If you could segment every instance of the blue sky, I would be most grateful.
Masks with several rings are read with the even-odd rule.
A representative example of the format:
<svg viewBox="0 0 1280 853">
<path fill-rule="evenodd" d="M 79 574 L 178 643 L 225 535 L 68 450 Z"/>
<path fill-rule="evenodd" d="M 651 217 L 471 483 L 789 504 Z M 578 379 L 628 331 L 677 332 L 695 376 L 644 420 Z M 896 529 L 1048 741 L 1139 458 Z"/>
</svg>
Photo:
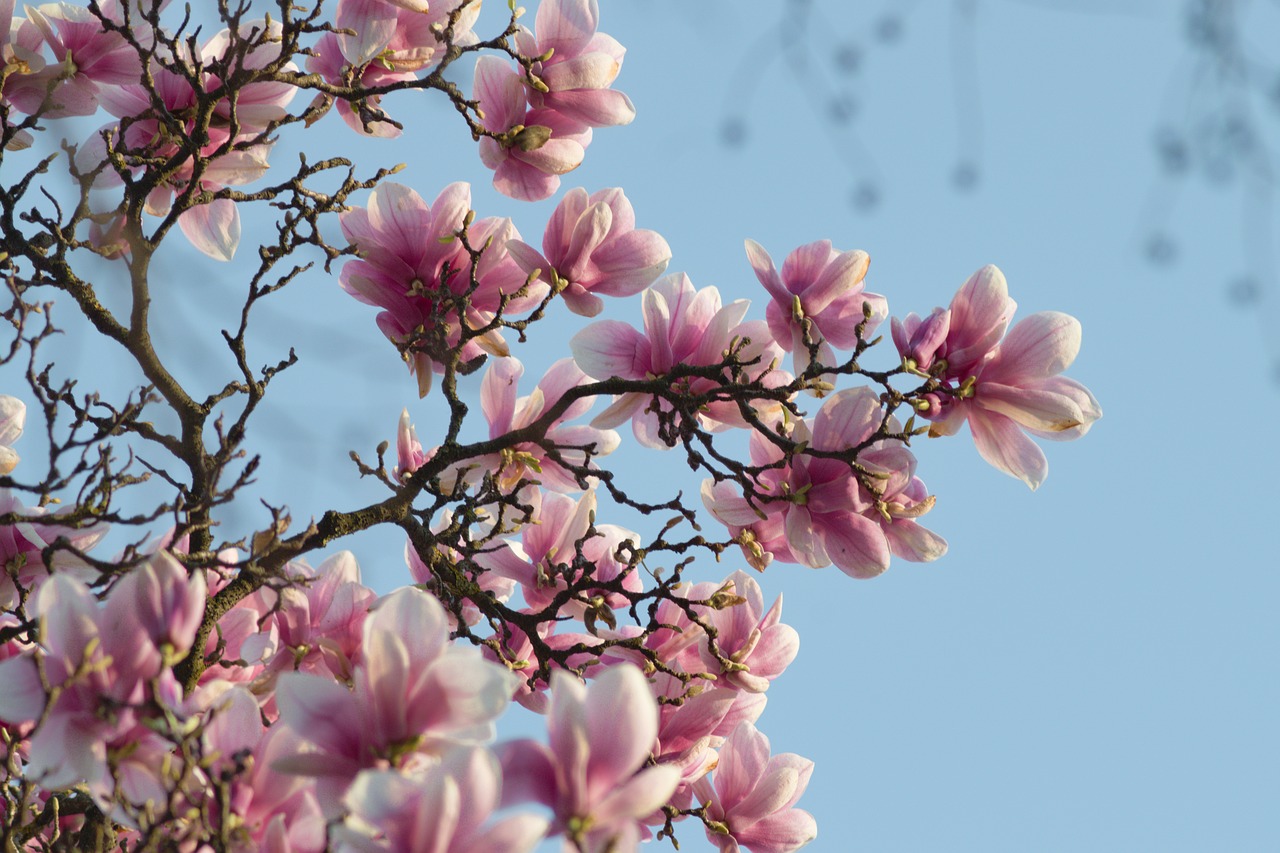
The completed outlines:
<svg viewBox="0 0 1280 853">
<path fill-rule="evenodd" d="M 1083 441 L 1047 446 L 1051 475 L 1036 494 L 981 462 L 967 435 L 920 445 L 920 475 L 939 499 L 929 525 L 950 540 L 951 554 L 932 566 L 897 563 L 879 580 L 855 583 L 838 572 L 775 564 L 760 580 L 768 599 L 785 592 L 784 618 L 802 634 L 801 657 L 773 687 L 760 725 L 778 751 L 796 751 L 819 762 L 803 805 L 820 821 L 814 851 L 1280 850 L 1277 614 L 1280 592 L 1275 543 L 1280 383 L 1273 382 L 1276 304 L 1267 247 L 1275 229 L 1241 201 L 1270 188 L 1269 179 L 1248 171 L 1229 186 L 1164 180 L 1151 140 L 1160 124 L 1196 117 L 1205 93 L 1188 61 L 1181 4 L 1154 2 L 1114 5 L 1017 2 L 882 4 L 851 14 L 836 0 L 813 1 L 826 18 L 804 42 L 812 70 L 831 69 L 835 51 L 859 48 L 853 124 L 832 131 L 780 54 L 779 4 L 604 1 L 602 27 L 630 50 L 618 83 L 639 109 L 632 127 L 598 131 L 584 163 L 563 186 L 624 187 L 642 227 L 660 230 L 675 251 L 671 268 L 764 310 L 764 296 L 743 256 L 742 239 L 757 239 L 776 257 L 817 238 L 871 253 L 870 289 L 886 294 L 896 315 L 945 304 L 968 275 L 986 262 L 1002 266 L 1021 315 L 1055 308 L 1083 321 L 1084 349 L 1069 374 L 1092 388 L 1106 415 Z M 262 447 L 270 453 L 257 491 L 302 519 L 331 505 L 350 507 L 381 492 L 356 480 L 346 454 L 391 438 L 403 405 L 428 443 L 441 408 L 422 400 L 366 308 L 338 291 L 336 279 L 314 274 L 264 309 L 254 360 L 275 361 L 295 342 L 303 364 L 280 380 Z M 416 132 L 393 144 L 356 141 L 332 116 L 308 139 L 353 156 L 364 169 L 405 161 L 401 179 L 430 199 L 450 180 L 471 181 L 478 215 L 510 215 L 534 243 L 555 201 L 523 206 L 497 196 L 452 108 L 417 97 L 387 103 Z M 192 336 L 209 317 L 231 316 L 233 281 L 191 280 L 192 253 L 175 245 L 158 269 L 175 284 L 156 304 L 181 318 L 157 337 L 195 378 L 220 354 L 217 335 Z M 698 481 L 676 456 L 632 449 L 615 458 L 639 493 L 696 495 Z M 370 580 L 384 592 L 408 580 L 395 533 L 352 541 Z M 520 355 L 533 373 L 560 356 L 578 321 L 561 311 Z M 1177 262 L 1152 265 L 1144 251 L 1153 230 L 1170 235 Z M 1226 294 L 1243 275 L 1258 281 L 1260 301 L 1244 310 Z M 952 186 L 957 161 L 972 161 L 981 180 L 967 193 Z M 736 148 L 722 145 L 725 119 L 738 115 L 747 134 Z M 71 335 L 62 363 L 88 365 L 91 349 Z M 740 566 L 731 559 L 704 567 L 695 579 L 718 579 Z M 1268 7 L 1254 11 L 1246 37 L 1276 22 Z M 638 322 L 638 303 L 622 303 L 609 315 Z M 1241 217 L 1266 237 L 1247 245 Z M 228 520 L 262 524 L 260 510 Z"/>
</svg>

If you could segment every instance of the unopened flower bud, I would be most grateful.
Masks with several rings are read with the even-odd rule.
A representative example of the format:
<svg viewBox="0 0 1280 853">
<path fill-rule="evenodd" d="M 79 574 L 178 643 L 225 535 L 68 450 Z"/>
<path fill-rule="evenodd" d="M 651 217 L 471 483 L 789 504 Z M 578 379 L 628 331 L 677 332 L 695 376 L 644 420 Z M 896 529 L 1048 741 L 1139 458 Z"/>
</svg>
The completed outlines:
<svg viewBox="0 0 1280 853">
<path fill-rule="evenodd" d="M 739 533 L 736 539 L 742 550 L 749 566 L 762 573 L 772 560 L 772 554 L 766 551 L 759 542 L 751 529 L 746 528 Z"/>
<path fill-rule="evenodd" d="M 524 128 L 514 135 L 511 145 L 523 152 L 530 152 L 542 148 L 551 137 L 552 133 L 551 128 L 541 125 L 531 125 Z"/>
</svg>

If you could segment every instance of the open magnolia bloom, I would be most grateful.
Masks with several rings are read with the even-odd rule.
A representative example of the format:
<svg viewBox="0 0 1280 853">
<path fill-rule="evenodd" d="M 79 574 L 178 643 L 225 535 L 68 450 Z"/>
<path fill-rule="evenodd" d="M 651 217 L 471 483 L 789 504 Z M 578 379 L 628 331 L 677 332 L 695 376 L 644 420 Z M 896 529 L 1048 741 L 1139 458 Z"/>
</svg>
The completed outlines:
<svg viewBox="0 0 1280 853">
<path fill-rule="evenodd" d="M 643 675 L 628 663 L 609 667 L 586 687 L 569 673 L 553 673 L 548 721 L 549 745 L 521 739 L 499 748 L 504 774 L 503 805 L 534 801 L 551 808 L 554 816 L 552 827 L 583 850 L 631 850 L 642 835 L 641 821 L 666 804 L 679 782 L 681 773 L 673 766 L 645 766 L 658 731 L 658 708 Z"/>
<path fill-rule="evenodd" d="M 636 228 L 633 208 L 621 189 L 605 189 L 588 196 L 586 189 L 576 188 L 566 193 L 549 220 L 544 234 L 541 253 L 522 241 L 512 239 L 507 250 L 527 274 L 536 276 L 557 290 L 568 309 L 582 316 L 595 317 L 605 306 L 599 296 L 627 297 L 639 292 L 649 285 L 667 268 L 671 255 L 670 247 L 657 232 Z"/>
<path fill-rule="evenodd" d="M 1005 333 L 1017 305 L 1009 296 L 1005 277 L 997 267 L 989 265 L 976 272 L 957 292 L 948 309 L 937 309 L 924 320 L 913 314 L 892 323 L 894 341 L 908 368 L 941 380 L 946 391 L 927 395 L 917 409 L 932 421 L 931 436 L 954 435 L 967 420 L 979 453 L 993 466 L 1037 489 L 1047 475 L 1047 459 L 1028 434 L 1058 442 L 1082 437 L 1102 414 L 1100 405 L 1085 386 L 1060 374 L 1076 359 L 1081 343 L 1081 325 L 1075 318 L 1060 312 L 1041 312 L 1021 320 Z"/>
<path fill-rule="evenodd" d="M 782 354 L 762 322 L 743 320 L 750 304 L 744 299 L 722 306 L 719 290 L 712 286 L 697 291 L 688 276 L 682 273 L 664 277 L 643 293 L 644 332 L 618 320 L 596 321 L 569 340 L 575 361 L 588 376 L 601 380 L 611 377 L 640 380 L 662 377 L 678 368 L 720 365 L 731 356 L 740 366 L 745 379 L 773 388 L 785 386 L 791 379 L 790 375 L 775 368 Z M 628 392 L 620 395 L 591 424 L 601 428 L 616 427 L 630 420 L 636 440 L 649 448 L 668 448 L 675 442 L 663 435 L 662 420 L 671 416 L 672 404 L 663 398 L 641 392 Z M 713 400 L 700 407 L 696 417 L 700 426 L 715 431 L 747 426 L 738 404 L 730 400 Z M 722 380 L 688 375 L 670 382 L 672 388 L 690 395 L 704 394 L 714 390 Z M 757 417 L 769 420 L 780 412 L 780 403 L 762 399 L 753 401 Z"/>
<path fill-rule="evenodd" d="M 387 182 L 370 195 L 368 207 L 348 210 L 339 217 L 343 231 L 360 256 L 342 267 L 340 285 L 357 300 L 383 309 L 377 318 L 377 326 L 399 349 L 417 379 L 420 397 L 429 392 L 433 372 L 443 372 L 442 360 L 451 347 L 465 363 L 487 354 L 509 356 L 507 343 L 496 329 L 463 337 L 464 325 L 469 332 L 488 329 L 500 309 L 509 315 L 529 310 L 544 296 L 547 286 L 537 283 L 526 287 L 525 275 L 505 251 L 507 241 L 519 236 L 510 220 L 493 218 L 471 221 L 469 184 L 452 183 L 429 205 L 409 187 Z M 458 234 L 465 234 L 469 245 L 482 253 L 475 265 Z"/>
<path fill-rule="evenodd" d="M 829 366 L 836 364 L 832 347 L 848 350 L 857 346 L 859 324 L 865 320 L 864 333 L 868 338 L 887 313 L 887 302 L 884 297 L 864 290 L 864 280 L 870 261 L 868 254 L 862 251 L 841 252 L 833 248 L 830 241 L 822 240 L 802 246 L 789 253 L 780 273 L 762 246 L 751 239 L 745 243 L 748 258 L 758 279 L 772 298 L 766 311 L 767 322 L 774 338 L 784 351 L 792 353 L 794 370 L 799 377 L 809 368 L 810 352 L 804 337 L 817 346 L 821 362 Z"/>
<path fill-rule="evenodd" d="M 352 689 L 329 678 L 297 673 L 282 674 L 276 684 L 281 723 L 309 744 L 309 749 L 276 763 L 276 770 L 317 778 L 317 798 L 328 816 L 340 813 L 342 796 L 361 769 L 403 766 L 419 753 L 441 753 L 452 745 L 481 742 L 492 738 L 492 721 L 505 709 L 515 688 L 515 678 L 503 668 L 483 659 L 477 649 L 450 644 L 448 619 L 438 600 L 417 588 L 404 588 L 378 602 L 363 624 L 362 659 L 351 676 Z"/>
</svg>

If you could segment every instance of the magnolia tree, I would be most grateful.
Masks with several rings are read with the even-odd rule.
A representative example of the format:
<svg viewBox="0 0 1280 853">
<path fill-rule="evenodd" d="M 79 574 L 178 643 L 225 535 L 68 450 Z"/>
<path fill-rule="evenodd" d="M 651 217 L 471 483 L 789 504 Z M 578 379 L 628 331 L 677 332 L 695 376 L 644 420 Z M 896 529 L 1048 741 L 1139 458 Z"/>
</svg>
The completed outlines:
<svg viewBox="0 0 1280 853">
<path fill-rule="evenodd" d="M 273 144 L 335 111 L 353 134 L 397 138 L 396 106 L 414 91 L 447 100 L 478 145 L 478 164 L 458 164 L 518 200 L 548 199 L 582 159 L 596 128 L 628 124 L 635 109 L 614 86 L 625 48 L 598 29 L 597 0 L 544 0 L 533 15 L 513 6 L 500 32 L 476 33 L 479 0 L 217 3 L 217 29 L 160 0 L 95 0 L 22 7 L 0 0 L 2 161 L 0 270 L 9 294 L 2 356 L 14 384 L 0 401 L 0 727 L 4 850 L 525 851 L 552 837 L 573 851 L 631 850 L 644 838 L 707 839 L 722 850 L 791 851 L 817 836 L 815 820 L 797 805 L 814 765 L 796 754 L 773 754 L 759 724 L 770 685 L 796 657 L 799 637 L 751 575 L 788 562 L 871 579 L 899 560 L 934 561 L 947 543 L 921 523 L 936 501 L 917 474 L 912 440 L 955 435 L 966 421 L 980 456 L 1035 489 L 1047 472 L 1036 438 L 1076 439 L 1101 415 L 1085 387 L 1061 375 L 1080 347 L 1078 321 L 1053 311 L 1012 322 L 1015 306 L 997 267 L 973 273 L 944 308 L 890 319 L 886 298 L 863 288 L 869 255 L 820 240 L 789 251 L 780 267 L 754 240 L 725 269 L 758 279 L 766 306 L 763 318 L 668 269 L 671 251 L 658 232 L 641 228 L 622 188 L 567 190 L 536 240 L 472 210 L 468 183 L 442 181 L 425 194 L 322 152 L 287 166 L 271 161 Z M 431 398 L 446 413 L 421 440 L 405 411 L 396 436 L 350 470 L 380 483 L 381 499 L 293 526 L 283 508 L 244 531 L 218 523 L 228 505 L 245 501 L 259 458 L 245 451 L 273 382 L 296 358 L 258 369 L 246 341 L 258 308 L 316 263 L 356 300 L 377 307 L 376 327 L 406 363 L 405 397 Z M 233 329 L 190 328 L 224 345 L 235 370 L 206 389 L 179 378 L 151 340 L 153 271 L 161 243 L 184 239 L 209 258 L 209 278 L 236 252 L 257 254 L 244 280 L 212 282 L 243 305 Z M 93 331 L 82 344 L 127 356 L 145 380 L 118 399 L 83 391 L 58 369 L 55 313 L 78 312 Z M 643 502 L 605 459 L 627 435 L 704 477 L 699 501 Z M 383 596 L 364 585 L 353 556 L 324 550 L 380 524 L 404 531 L 407 586 Z M 544 322 L 566 332 L 568 351 L 532 387 L 514 351 Z M 58 118 L 104 114 L 103 123 L 47 158 L 26 151 Z M 545 717 L 546 737 L 494 743 L 495 723 L 515 702 Z M 240 246 L 242 205 L 268 210 L 275 224 L 253 247 Z M 48 454 L 20 461 L 14 449 L 30 414 Z M 93 280 L 107 263 L 128 282 L 114 309 Z M 587 320 L 624 297 L 635 297 L 636 321 Z M 645 535 L 606 521 L 623 510 L 653 518 Z"/>
</svg>

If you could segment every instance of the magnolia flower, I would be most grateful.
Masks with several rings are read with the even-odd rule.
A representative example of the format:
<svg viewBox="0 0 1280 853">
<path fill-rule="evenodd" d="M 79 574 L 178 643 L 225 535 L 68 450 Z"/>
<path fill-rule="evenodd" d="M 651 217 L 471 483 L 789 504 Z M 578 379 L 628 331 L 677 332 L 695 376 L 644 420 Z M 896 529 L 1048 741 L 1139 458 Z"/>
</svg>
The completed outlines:
<svg viewBox="0 0 1280 853">
<path fill-rule="evenodd" d="M 793 627 L 781 623 L 782 596 L 780 595 L 768 611 L 764 613 L 762 592 L 757 582 L 743 571 L 736 571 L 720 587 L 740 599 L 737 604 L 710 610 L 704 616 L 717 631 L 715 645 L 721 656 L 730 660 L 736 667 L 725 668 L 711 651 L 709 640 L 704 636 L 699 645 L 702 660 L 708 671 L 715 673 L 727 684 L 738 689 L 756 693 L 764 692 L 772 681 L 794 660 L 799 650 L 799 636 Z"/>
<path fill-rule="evenodd" d="M 885 297 L 863 290 L 870 257 L 863 251 L 840 252 L 832 248 L 830 241 L 822 240 L 799 247 L 788 255 L 779 274 L 768 253 L 754 240 L 746 240 L 747 257 L 758 279 L 773 298 L 766 310 L 766 319 L 774 338 L 785 351 L 792 353 L 795 372 L 800 375 L 809 367 L 810 352 L 804 341 L 807 320 L 810 340 L 817 345 L 822 364 L 835 365 L 831 346 L 847 350 L 857 346 L 857 326 L 867 318 L 865 331 L 868 335 L 888 312 Z"/>
<path fill-rule="evenodd" d="M 629 663 L 609 667 L 587 687 L 570 674 L 559 670 L 552 673 L 550 706 L 548 712 L 549 746 L 526 740 L 511 742 L 499 749 L 504 774 L 503 805 L 533 800 L 551 808 L 555 817 L 551 827 L 585 851 L 628 850 L 641 838 L 640 822 L 668 802 L 680 779 L 680 770 L 670 766 L 645 766 L 658 731 L 658 709 L 643 675 Z"/>
<path fill-rule="evenodd" d="M 775 388 L 790 381 L 790 376 L 774 369 L 781 353 L 762 322 L 742 322 L 749 303 L 743 299 L 722 307 L 719 291 L 713 287 L 696 290 L 686 274 L 677 274 L 661 279 L 644 293 L 644 333 L 620 321 L 607 320 L 595 322 L 569 340 L 574 359 L 587 375 L 600 380 L 616 377 L 634 380 L 650 380 L 664 376 L 680 366 L 708 366 L 723 363 L 731 350 L 741 364 L 746 378 Z M 598 427 L 613 427 L 631 420 L 635 437 L 645 446 L 659 448 L 673 446 L 676 439 L 663 437 L 661 426 L 662 415 L 670 416 L 671 404 L 662 398 L 638 391 L 622 394 L 591 423 Z M 713 430 L 746 425 L 736 402 L 710 399 L 697 412 L 700 427 Z M 693 396 L 714 391 L 725 379 L 686 377 L 668 383 L 672 389 Z M 760 401 L 757 416 L 767 420 L 780 408 L 779 403 Z"/>
<path fill-rule="evenodd" d="M 485 166 L 495 171 L 493 183 L 498 191 L 513 198 L 534 201 L 548 198 L 558 189 L 561 175 L 573 170 L 581 163 L 592 137 L 591 127 L 551 110 L 528 109 L 524 84 L 520 75 L 510 64 L 494 56 L 485 55 L 477 59 L 473 87 L 474 97 L 479 103 L 484 129 L 503 137 L 502 141 L 487 135 L 479 140 L 479 154 Z"/>
<path fill-rule="evenodd" d="M 597 32 L 599 16 L 598 0 L 545 0 L 538 7 L 533 34 L 522 28 L 517 35 L 517 43 L 522 55 L 529 57 L 548 57 L 534 63 L 530 71 L 545 87 L 532 87 L 528 96 L 532 107 L 555 112 L 589 127 L 625 125 L 634 119 L 635 109 L 627 96 L 609 88 L 619 72 L 626 50 L 610 36 Z"/>
<path fill-rule="evenodd" d="M 167 552 L 160 551 L 119 580 L 111 589 L 108 601 L 119 605 L 117 611 L 121 616 L 133 619 L 143 630 L 156 662 L 155 669 L 171 666 L 186 657 L 204 615 L 206 595 L 205 575 L 201 570 L 189 575 L 186 568 Z"/>
<path fill-rule="evenodd" d="M 712 782 L 704 778 L 694 784 L 695 795 L 707 809 L 707 837 L 724 853 L 735 853 L 743 845 L 755 853 L 790 853 L 814 839 L 818 833 L 816 823 L 810 813 L 793 807 L 806 788 L 813 770 L 813 762 L 791 753 L 771 756 L 769 740 L 749 722 L 742 722 L 729 736 L 721 749 Z"/>
<path fill-rule="evenodd" d="M 520 582 L 527 605 L 536 610 L 548 606 L 573 578 L 576 583 L 587 570 L 592 580 L 607 585 L 622 576 L 622 586 L 630 592 L 641 590 L 641 580 L 638 573 L 617 557 L 618 548 L 626 541 L 638 547 L 638 535 L 614 525 L 595 525 L 595 535 L 588 537 L 596 509 L 595 491 L 588 491 L 576 500 L 562 494 L 533 492 L 531 496 L 536 523 L 524 525 L 520 530 L 521 543 L 506 541 L 475 555 L 475 562 L 494 575 Z M 624 595 L 588 588 L 581 598 L 576 597 L 561 606 L 562 612 L 581 619 L 589 609 L 604 616 L 605 610 L 624 606 L 628 603 Z M 600 599 L 590 606 L 584 599 Z"/>
<path fill-rule="evenodd" d="M 599 429 L 593 426 L 565 426 L 566 422 L 585 414 L 595 401 L 594 395 L 575 399 L 546 428 L 543 440 L 516 444 L 491 457 L 476 460 L 475 464 L 492 474 L 504 491 L 511 491 L 522 481 L 533 481 L 561 492 L 583 491 L 572 468 L 586 468 L 593 457 L 611 454 L 621 443 L 616 431 Z M 514 356 L 493 361 L 486 373 L 481 388 L 481 407 L 489 425 L 489 438 L 495 439 L 530 426 L 561 401 L 566 392 L 590 381 L 572 359 L 566 358 L 554 363 L 529 396 L 517 397 L 518 383 L 523 374 L 524 367 Z M 549 454 L 547 444 L 554 445 L 559 460 Z"/>
<path fill-rule="evenodd" d="M 386 771 L 362 771 L 343 799 L 351 819 L 334 832 L 339 850 L 372 853 L 518 853 L 531 850 L 543 839 L 548 823 L 546 818 L 528 814 L 511 814 L 497 821 L 489 820 L 501 800 L 502 779 L 498 762 L 488 750 L 477 747 L 460 747 L 445 754 L 440 763 L 415 774 Z M 376 830 L 382 836 L 375 840 L 365 827 Z"/>
<path fill-rule="evenodd" d="M 634 118 L 635 110 L 626 95 L 609 89 L 619 71 L 625 51 L 612 37 L 596 32 L 599 17 L 597 0 L 547 0 L 539 5 L 533 34 L 522 28 L 517 34 L 517 48 L 524 57 L 537 58 L 530 67 L 531 84 L 511 64 L 490 55 L 477 59 L 473 89 L 485 129 L 502 139 L 486 136 L 480 140 L 480 157 L 486 166 L 495 170 L 494 185 L 501 193 L 523 200 L 539 200 L 551 196 L 559 186 L 559 176 L 579 166 L 592 137 L 590 128 L 626 124 Z"/>
<path fill-rule="evenodd" d="M 364 621 L 376 597 L 374 592 L 362 584 L 359 565 L 351 551 L 341 551 L 326 559 L 314 569 L 302 561 L 291 561 L 285 569 L 296 582 L 276 593 L 263 589 L 261 610 L 268 615 L 274 629 L 270 644 L 275 654 L 267 659 L 268 675 L 291 671 L 308 672 L 345 681 L 352 677 L 353 667 L 360 657 Z"/>
<path fill-rule="evenodd" d="M 654 750 L 656 763 L 674 767 L 681 772 L 681 781 L 674 798 L 681 808 L 687 807 L 687 801 L 692 795 L 691 785 L 715 767 L 716 759 L 715 750 L 738 724 L 744 721 L 754 722 L 764 710 L 766 699 L 765 694 L 744 692 L 728 687 L 707 687 L 708 682 L 695 679 L 686 684 L 677 677 L 663 673 L 656 673 L 652 684 L 654 696 L 668 701 L 659 703 L 660 719 L 657 744 Z"/>
<path fill-rule="evenodd" d="M 447 186 L 429 207 L 413 189 L 394 183 L 383 183 L 371 194 L 368 207 L 348 210 L 339 217 L 346 238 L 357 248 L 360 259 L 348 262 L 340 273 L 340 285 L 357 300 L 383 309 L 376 319 L 380 329 L 400 350 L 417 378 L 420 397 L 429 392 L 433 371 L 443 372 L 444 351 L 460 344 L 463 323 L 470 329 L 486 329 L 500 309 L 508 315 L 533 308 L 547 291 L 544 284 L 525 285 L 525 276 L 505 251 L 507 241 L 519 236 L 509 219 L 489 218 L 470 223 L 470 186 L 459 182 Z M 488 353 L 505 357 L 510 351 L 497 329 L 469 338 L 458 353 L 462 361 L 470 361 Z M 470 245 L 478 250 L 485 246 L 473 271 L 471 257 L 456 235 L 465 230 Z"/>
<path fill-rule="evenodd" d="M 451 644 L 445 610 L 431 594 L 409 586 L 382 599 L 363 622 L 362 657 L 351 677 L 352 689 L 325 677 L 287 672 L 278 679 L 276 697 L 282 723 L 311 745 L 311 751 L 300 752 L 275 763 L 280 771 L 317 778 L 317 796 L 327 816 L 338 810 L 343 793 L 361 769 L 399 765 L 420 751 L 439 751 L 451 745 L 486 740 L 492 736 L 492 721 L 505 709 L 516 686 L 514 677 L 504 668 L 483 659 L 477 649 Z"/>
<path fill-rule="evenodd" d="M 512 240 L 507 250 L 526 273 L 532 276 L 537 270 L 541 279 L 559 291 L 567 307 L 574 313 L 588 317 L 597 315 L 604 306 L 599 294 L 621 297 L 630 296 L 650 285 L 666 268 L 672 254 L 666 242 L 657 232 L 636 229 L 633 209 L 621 189 L 605 189 L 588 196 L 583 188 L 575 188 L 565 195 L 548 221 L 542 243 L 543 255 L 521 241 Z"/>
<path fill-rule="evenodd" d="M 704 481 L 702 493 L 705 506 L 746 545 L 742 531 L 751 530 L 750 543 L 776 558 L 817 568 L 833 563 L 852 578 L 870 578 L 887 570 L 891 553 L 912 561 L 931 561 L 946 552 L 946 542 L 914 521 L 934 505 L 914 476 L 914 456 L 903 446 L 878 442 L 867 447 L 857 459 L 867 458 L 867 468 L 881 476 L 866 479 L 876 484 L 874 491 L 854 476 L 848 462 L 798 451 L 788 457 L 780 447 L 757 431 L 752 434 L 749 449 L 752 465 L 762 468 L 753 487 L 760 498 L 753 506 L 731 482 Z M 885 413 L 875 392 L 866 387 L 842 390 L 828 398 L 813 421 L 795 423 L 790 440 L 817 451 L 840 452 L 864 445 L 880 427 Z M 757 555 L 755 565 L 765 563 Z"/>
<path fill-rule="evenodd" d="M 24 75 L 6 93 L 17 107 L 27 113 L 35 113 L 48 98 L 46 117 L 83 116 L 95 113 L 99 105 L 98 96 L 103 86 L 124 85 L 139 80 L 141 65 L 136 50 L 118 33 L 104 30 L 100 20 L 88 8 L 61 2 L 25 7 L 29 19 L 19 26 L 21 30 L 34 29 L 50 48 L 56 61 L 36 73 Z M 29 31 L 18 37 L 32 47 Z M 144 24 L 136 34 L 142 41 L 146 41 Z M 0 25 L 6 23 L 0 14 Z"/>
<path fill-rule="evenodd" d="M 15 0 L 0 0 L 0 103 L 9 108 L 17 107 L 14 99 L 27 102 L 26 112 L 32 112 L 45 104 L 50 88 L 63 68 L 46 69 L 46 62 L 41 54 L 42 37 L 38 29 L 29 22 L 14 18 Z M 21 150 L 31 146 L 35 140 L 29 131 L 22 130 L 8 137 L 7 150 Z M 15 117 L 11 116 L 3 122 L 7 134 L 9 124 Z"/>
<path fill-rule="evenodd" d="M 11 447 L 21 435 L 25 424 L 26 408 L 24 403 L 17 398 L 7 395 L 0 395 L 0 475 L 9 475 L 21 459 Z"/>
<path fill-rule="evenodd" d="M 1047 459 L 1027 434 L 1052 440 L 1071 440 L 1084 435 L 1102 414 L 1099 403 L 1083 384 L 1060 375 L 1075 359 L 1081 343 L 1081 326 L 1075 318 L 1059 312 L 1040 312 L 1020 321 L 1004 334 L 1017 306 L 1008 296 L 1006 280 L 997 266 L 987 266 L 975 273 L 958 291 L 948 309 L 937 309 L 924 320 L 913 314 L 892 323 L 894 341 L 908 368 L 941 379 L 945 391 L 928 395 L 920 413 L 933 421 L 930 436 L 954 435 L 967 420 L 980 455 L 990 464 L 1037 489 L 1047 475 Z"/>
</svg>

